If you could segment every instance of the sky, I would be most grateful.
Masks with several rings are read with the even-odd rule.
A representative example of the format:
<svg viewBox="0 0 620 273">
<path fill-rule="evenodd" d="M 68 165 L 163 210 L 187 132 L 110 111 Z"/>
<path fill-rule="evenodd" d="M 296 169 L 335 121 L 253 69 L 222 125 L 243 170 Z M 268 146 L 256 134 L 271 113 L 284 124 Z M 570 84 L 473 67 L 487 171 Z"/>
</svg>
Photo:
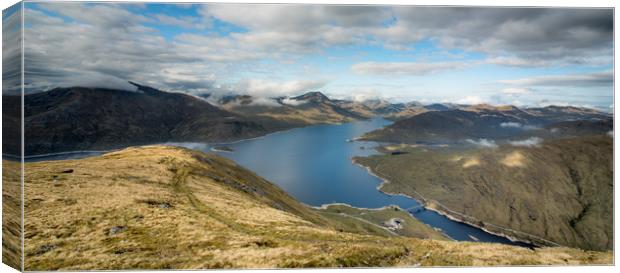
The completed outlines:
<svg viewBox="0 0 620 273">
<path fill-rule="evenodd" d="M 24 13 L 24 48 L 26 93 L 40 92 L 61 86 L 95 86 L 133 90 L 127 81 L 133 81 L 164 90 L 199 95 L 248 94 L 258 97 L 292 96 L 311 91 L 320 91 L 334 98 L 361 100 L 379 98 L 395 102 L 418 101 L 425 103 L 442 102 L 471 104 L 484 103 L 526 106 L 567 105 L 593 107 L 611 112 L 613 100 L 613 10 L 607 9 L 446 7 L 249 4 L 32 3 L 26 3 Z M 14 31 L 20 12 L 3 12 L 4 49 L 3 62 L 9 64 L 19 57 L 19 50 L 10 47 L 19 42 L 19 31 Z M 5 82 L 15 73 L 8 70 L 3 77 Z"/>
</svg>

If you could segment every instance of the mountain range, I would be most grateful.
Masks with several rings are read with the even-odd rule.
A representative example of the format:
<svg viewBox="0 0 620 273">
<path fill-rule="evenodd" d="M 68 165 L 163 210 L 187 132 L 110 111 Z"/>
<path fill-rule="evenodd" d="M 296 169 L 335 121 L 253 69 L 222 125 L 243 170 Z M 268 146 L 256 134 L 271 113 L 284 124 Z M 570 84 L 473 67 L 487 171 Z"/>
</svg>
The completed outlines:
<svg viewBox="0 0 620 273">
<path fill-rule="evenodd" d="M 76 150 L 120 148 L 125 146 L 172 141 L 227 141 L 258 136 L 280 129 L 279 123 L 262 122 L 223 110 L 195 97 L 178 93 L 169 93 L 138 85 L 138 92 L 93 88 L 58 88 L 45 92 L 24 96 L 25 142 L 25 151 L 27 155 Z M 3 99 L 17 101 L 19 97 L 6 97 Z"/>
<path fill-rule="evenodd" d="M 524 128 L 547 127 L 551 131 L 553 126 L 570 126 L 570 120 L 603 120 L 597 130 L 606 130 L 609 126 L 611 118 L 608 114 L 589 109 L 571 107 L 519 108 L 512 106 L 497 107 L 488 105 L 424 104 L 418 102 L 394 103 L 379 99 L 366 100 L 362 102 L 329 98 L 321 92 L 310 92 L 294 97 L 259 98 L 248 95 L 229 95 L 216 98 L 208 95 L 198 96 L 163 91 L 132 82 L 138 91 L 78 87 L 58 88 L 24 96 L 25 154 L 31 155 L 80 150 L 104 150 L 136 145 L 169 142 L 227 142 L 255 137 L 286 129 L 316 124 L 341 123 L 381 116 L 396 122 L 381 130 L 365 135 L 363 139 L 398 142 L 445 141 L 463 137 L 474 138 L 497 138 L 513 135 Z M 3 96 L 3 121 L 5 132 L 17 132 L 20 125 L 20 96 Z M 5 153 L 19 154 L 19 133 L 14 137 L 6 137 L 3 146 Z"/>
<path fill-rule="evenodd" d="M 303 95 L 292 97 L 279 97 L 271 99 L 260 99 L 247 95 L 234 95 L 222 97 L 218 102 L 221 107 L 227 110 L 247 116 L 260 116 L 273 118 L 297 125 L 319 124 L 330 123 L 340 123 L 369 118 L 374 115 L 373 110 L 362 104 L 344 100 L 332 100 L 320 92 L 309 92 Z"/>
<path fill-rule="evenodd" d="M 462 107 L 438 111 L 427 111 L 408 117 L 397 120 L 392 124 L 381 129 L 370 132 L 359 138 L 363 140 L 417 144 L 442 144 L 457 143 L 469 139 L 486 139 L 497 140 L 522 139 L 532 137 L 555 138 L 563 138 L 578 135 L 596 134 L 607 133 L 613 129 L 613 115 L 586 108 L 550 106 L 541 108 L 525 108 L 521 109 L 514 106 L 471 105 Z"/>
<path fill-rule="evenodd" d="M 59 88 L 23 96 L 25 153 L 31 155 L 80 150 L 102 150 L 169 142 L 225 142 L 261 136 L 272 132 L 309 125 L 349 122 L 381 116 L 393 120 L 392 124 L 364 135 L 359 139 L 382 142 L 381 154 L 353 159 L 387 181 L 379 189 L 388 193 L 409 195 L 421 201 L 425 207 L 486 230 L 542 246 L 568 246 L 589 250 L 608 251 L 613 243 L 613 218 L 612 115 L 587 108 L 553 106 L 532 108 L 510 106 L 406 103 L 393 103 L 383 100 L 356 101 L 333 99 L 320 92 L 310 92 L 297 96 L 265 99 L 248 95 L 198 96 L 163 91 L 136 83 L 136 91 L 78 87 Z M 386 208 L 372 212 L 340 205 L 310 208 L 300 203 L 269 182 L 217 155 L 164 146 L 140 146 L 77 161 L 53 161 L 29 164 L 26 209 L 29 219 L 55 220 L 62 229 L 50 230 L 34 222 L 27 230 L 29 268 L 47 270 L 59 264 L 59 249 L 79 247 L 88 253 L 103 255 L 121 268 L 145 267 L 138 261 L 151 261 L 147 266 L 156 268 L 342 266 L 413 265 L 609 263 L 609 252 L 588 252 L 566 248 L 523 249 L 510 246 L 448 242 L 444 235 L 398 209 Z M 19 153 L 22 97 L 3 96 L 4 153 Z M 79 264 L 63 265 L 67 268 L 102 268 L 97 259 L 71 259 Z M 385 225 L 396 217 L 405 220 L 408 229 L 393 231 Z M 249 254 L 238 260 L 218 259 L 216 254 L 223 251 Z M 193 249 L 204 250 L 212 265 L 184 257 L 194 257 Z M 169 258 L 152 263 L 154 256 L 170 252 Z M 63 238 L 91 238 L 83 243 Z M 123 206 L 123 214 L 116 211 L 110 204 Z M 167 237 L 153 236 L 144 232 L 159 232 Z M 71 229 L 77 225 L 87 225 L 86 229 Z M 210 230 L 209 239 L 199 232 Z M 95 234 L 91 231 L 94 225 L 101 231 Z M 101 206 L 74 206 L 81 203 Z M 88 195 L 79 187 L 88 187 Z M 502 255 L 488 254 L 503 250 Z M 8 167 L 15 162 L 3 161 Z"/>
</svg>

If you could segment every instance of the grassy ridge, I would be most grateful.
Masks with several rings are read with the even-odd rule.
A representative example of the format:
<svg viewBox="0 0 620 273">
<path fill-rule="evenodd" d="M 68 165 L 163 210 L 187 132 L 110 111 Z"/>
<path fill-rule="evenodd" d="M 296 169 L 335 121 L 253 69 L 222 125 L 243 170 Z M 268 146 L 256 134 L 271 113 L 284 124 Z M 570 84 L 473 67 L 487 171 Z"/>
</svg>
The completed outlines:
<svg viewBox="0 0 620 273">
<path fill-rule="evenodd" d="M 151 269 L 245 268 L 364 266 L 540 264 L 608 264 L 613 256 L 608 252 L 590 252 L 565 248 L 546 248 L 535 250 L 494 244 L 464 243 L 403 237 L 384 233 L 374 225 L 364 226 L 365 221 L 342 221 L 299 203 L 271 183 L 219 156 L 173 147 L 151 146 L 124 150 L 86 159 L 30 163 L 26 164 L 25 205 L 25 270 Z"/>
</svg>

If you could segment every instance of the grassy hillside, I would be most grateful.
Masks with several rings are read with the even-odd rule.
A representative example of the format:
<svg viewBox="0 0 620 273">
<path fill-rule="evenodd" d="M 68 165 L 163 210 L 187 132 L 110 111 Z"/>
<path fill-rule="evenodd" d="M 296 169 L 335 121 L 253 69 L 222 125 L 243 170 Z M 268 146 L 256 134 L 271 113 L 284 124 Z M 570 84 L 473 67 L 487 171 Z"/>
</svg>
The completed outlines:
<svg viewBox="0 0 620 273">
<path fill-rule="evenodd" d="M 413 145 L 397 145 L 385 149 L 389 154 L 356 159 L 357 163 L 369 167 L 373 172 L 389 181 L 382 186 L 381 190 L 392 193 L 402 193 L 424 200 L 429 207 L 461 220 L 494 231 L 545 245 L 561 245 L 598 250 L 612 249 L 613 243 L 613 139 L 606 135 L 599 135 L 546 141 L 541 146 L 521 147 L 506 145 L 491 149 L 467 148 L 429 148 Z M 399 153 L 392 153 L 395 148 Z"/>
<path fill-rule="evenodd" d="M 20 181 L 21 177 L 21 165 L 17 162 L 3 160 L 2 169 L 2 257 L 2 262 L 18 270 L 21 268 L 21 185 Z"/>
<path fill-rule="evenodd" d="M 361 216 L 361 211 L 338 208 L 367 221 L 356 220 L 352 217 L 325 217 L 325 211 L 312 209 L 298 202 L 269 182 L 219 156 L 173 147 L 151 146 L 127 149 L 88 159 L 30 163 L 26 164 L 25 205 L 25 270 L 146 269 L 246 268 L 437 265 L 558 264 L 611 264 L 612 255 L 608 252 L 589 252 L 566 248 L 544 248 L 535 250 L 495 244 L 467 243 L 411 238 L 386 233 L 374 223 L 393 216 Z"/>
</svg>

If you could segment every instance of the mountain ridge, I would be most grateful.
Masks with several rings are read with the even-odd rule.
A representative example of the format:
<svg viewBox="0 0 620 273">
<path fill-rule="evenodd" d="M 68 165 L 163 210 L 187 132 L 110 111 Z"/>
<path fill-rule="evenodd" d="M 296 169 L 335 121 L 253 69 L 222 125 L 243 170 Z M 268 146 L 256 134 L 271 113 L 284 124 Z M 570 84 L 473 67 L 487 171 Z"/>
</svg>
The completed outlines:
<svg viewBox="0 0 620 273">
<path fill-rule="evenodd" d="M 470 106 L 463 109 L 456 109 L 437 111 L 427 111 L 405 118 L 399 119 L 384 128 L 367 133 L 359 139 L 364 140 L 369 140 L 402 143 L 453 143 L 469 139 L 495 139 L 506 140 L 512 137 L 525 137 L 529 136 L 546 137 L 560 136 L 552 131 L 553 127 L 562 124 L 568 125 L 573 124 L 573 134 L 589 133 L 586 129 L 590 129 L 592 133 L 605 133 L 613 129 L 613 116 L 586 108 L 562 107 L 528 108 L 522 109 L 512 106 L 493 107 L 485 106 Z"/>
<path fill-rule="evenodd" d="M 254 119 L 224 110 L 210 104 L 204 100 L 182 93 L 171 93 L 144 86 L 138 86 L 139 92 L 120 90 L 78 87 L 66 88 L 57 88 L 44 92 L 24 96 L 25 151 L 27 155 L 76 150 L 117 148 L 129 146 L 172 141 L 200 141 L 204 142 L 229 141 L 255 137 L 286 128 L 290 128 L 286 124 L 266 118 Z M 4 96 L 2 100 L 11 105 L 21 105 L 19 96 Z M 6 114 L 4 118 L 12 124 L 18 123 L 20 118 Z M 16 152 L 10 147 L 18 147 L 12 143 L 3 144 L 6 153 Z"/>
</svg>

